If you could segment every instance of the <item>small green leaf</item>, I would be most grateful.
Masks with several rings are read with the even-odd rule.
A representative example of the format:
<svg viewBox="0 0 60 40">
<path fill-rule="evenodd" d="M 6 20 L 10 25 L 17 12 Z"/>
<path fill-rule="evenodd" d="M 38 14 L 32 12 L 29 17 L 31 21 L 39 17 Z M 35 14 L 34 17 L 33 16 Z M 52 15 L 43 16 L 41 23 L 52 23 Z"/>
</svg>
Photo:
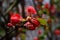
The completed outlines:
<svg viewBox="0 0 60 40">
<path fill-rule="evenodd" d="M 43 11 L 41 10 L 37 13 L 39 13 L 39 15 L 43 14 Z"/>
<path fill-rule="evenodd" d="M 40 23 L 42 25 L 46 25 L 47 23 L 47 21 L 41 18 L 37 18 L 37 19 Z"/>
<path fill-rule="evenodd" d="M 21 36 L 21 40 L 25 40 L 26 39 L 26 35 L 22 33 Z"/>
</svg>

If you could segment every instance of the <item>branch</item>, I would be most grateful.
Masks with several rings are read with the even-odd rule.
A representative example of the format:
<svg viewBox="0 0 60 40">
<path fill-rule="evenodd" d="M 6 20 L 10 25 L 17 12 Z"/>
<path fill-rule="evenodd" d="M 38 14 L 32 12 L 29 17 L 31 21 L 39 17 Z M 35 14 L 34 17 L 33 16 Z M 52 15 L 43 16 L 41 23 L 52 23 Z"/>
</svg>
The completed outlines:
<svg viewBox="0 0 60 40">
<path fill-rule="evenodd" d="M 4 14 L 5 17 L 11 9 L 12 10 L 14 6 L 18 3 L 18 0 L 15 0 L 13 4 L 8 8 Z"/>
</svg>

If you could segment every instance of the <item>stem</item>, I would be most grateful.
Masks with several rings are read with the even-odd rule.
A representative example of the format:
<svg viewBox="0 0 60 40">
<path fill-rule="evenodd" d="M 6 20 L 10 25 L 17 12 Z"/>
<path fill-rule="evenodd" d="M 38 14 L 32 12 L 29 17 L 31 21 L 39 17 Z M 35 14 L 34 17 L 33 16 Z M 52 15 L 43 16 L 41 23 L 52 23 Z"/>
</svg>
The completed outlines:
<svg viewBox="0 0 60 40">
<path fill-rule="evenodd" d="M 22 8 L 22 14 L 23 18 L 26 18 L 25 13 L 25 0 L 20 0 L 20 1 Z"/>
<path fill-rule="evenodd" d="M 32 0 L 35 8 L 37 12 L 37 14 L 40 18 L 40 15 L 38 13 L 38 9 L 37 11 L 35 0 Z"/>
<path fill-rule="evenodd" d="M 15 5 L 17 4 L 18 0 L 15 0 L 13 4 L 8 8 L 4 14 L 5 17 L 11 9 L 12 10 Z"/>
<path fill-rule="evenodd" d="M 45 32 L 46 30 L 47 32 L 44 33 L 47 34 L 48 39 L 50 39 L 50 37 L 48 33 L 49 29 L 48 31 L 49 28 L 50 27 L 46 26 L 44 28 Z M 46 28 L 48 27 L 48 29 Z"/>
</svg>

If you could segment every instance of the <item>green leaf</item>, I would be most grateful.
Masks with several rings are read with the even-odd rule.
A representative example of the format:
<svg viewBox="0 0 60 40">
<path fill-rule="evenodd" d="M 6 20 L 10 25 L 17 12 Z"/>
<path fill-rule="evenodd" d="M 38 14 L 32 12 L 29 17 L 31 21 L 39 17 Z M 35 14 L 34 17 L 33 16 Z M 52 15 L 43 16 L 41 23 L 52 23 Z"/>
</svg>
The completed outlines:
<svg viewBox="0 0 60 40">
<path fill-rule="evenodd" d="M 40 23 L 42 25 L 46 25 L 47 23 L 47 21 L 41 18 L 37 18 L 37 19 Z"/>
<path fill-rule="evenodd" d="M 5 31 L 0 29 L 0 36 L 4 36 L 5 35 Z"/>
<path fill-rule="evenodd" d="M 38 37 L 39 39 L 40 40 L 44 40 L 44 35 Z"/>
<path fill-rule="evenodd" d="M 26 35 L 22 33 L 21 36 L 21 40 L 25 40 L 26 39 Z"/>
<path fill-rule="evenodd" d="M 39 10 L 38 14 L 39 12 L 39 15 L 43 14 L 43 11 L 41 10 Z"/>
</svg>

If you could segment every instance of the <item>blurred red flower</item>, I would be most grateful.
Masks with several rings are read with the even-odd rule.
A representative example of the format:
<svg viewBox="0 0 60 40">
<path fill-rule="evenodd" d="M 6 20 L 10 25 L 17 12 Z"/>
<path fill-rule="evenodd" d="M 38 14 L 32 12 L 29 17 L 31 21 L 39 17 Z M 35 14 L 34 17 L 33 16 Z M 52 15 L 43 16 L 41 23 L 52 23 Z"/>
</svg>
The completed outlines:
<svg viewBox="0 0 60 40">
<path fill-rule="evenodd" d="M 38 37 L 34 37 L 34 40 L 38 40 Z"/>
<path fill-rule="evenodd" d="M 26 8 L 26 11 L 30 14 L 36 14 L 36 10 L 33 8 L 35 7 L 29 6 Z"/>
<path fill-rule="evenodd" d="M 50 8 L 50 4 L 46 3 L 45 6 L 45 8 L 49 9 Z"/>
<path fill-rule="evenodd" d="M 12 27 L 14 25 L 12 23 L 8 23 L 7 25 L 8 27 Z"/>
<path fill-rule="evenodd" d="M 12 16 L 11 14 L 10 22 L 14 25 L 15 25 L 20 22 L 20 20 L 22 17 L 18 14 L 13 14 Z"/>
<path fill-rule="evenodd" d="M 57 29 L 53 32 L 57 35 L 60 35 L 60 30 Z"/>
</svg>

